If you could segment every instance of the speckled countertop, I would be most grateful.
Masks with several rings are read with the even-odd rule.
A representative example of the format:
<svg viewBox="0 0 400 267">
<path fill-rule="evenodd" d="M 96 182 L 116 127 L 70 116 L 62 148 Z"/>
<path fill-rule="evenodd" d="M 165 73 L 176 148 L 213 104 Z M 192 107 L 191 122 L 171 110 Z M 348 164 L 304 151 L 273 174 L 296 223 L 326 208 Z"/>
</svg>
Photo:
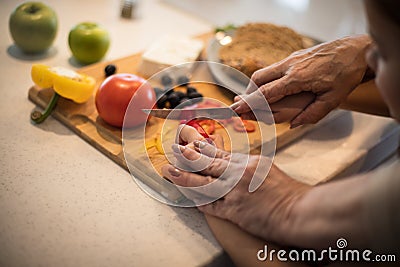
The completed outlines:
<svg viewBox="0 0 400 267">
<path fill-rule="evenodd" d="M 39 62 L 54 66 L 79 67 L 71 64 L 67 41 L 67 34 L 70 28 L 79 22 L 91 20 L 102 24 L 110 30 L 112 43 L 106 60 L 114 59 L 141 51 L 155 40 L 159 35 L 176 33 L 191 36 L 206 32 L 213 28 L 212 19 L 195 17 L 166 2 L 154 0 L 139 1 L 136 18 L 131 20 L 120 19 L 120 0 L 63 1 L 51 0 L 44 1 L 54 8 L 59 17 L 59 32 L 54 46 L 48 55 L 41 57 L 24 57 L 16 52 L 8 32 L 8 16 L 20 1 L 2 0 L 0 11 L 0 71 L 0 248 L 0 266 L 195 266 L 204 265 L 221 256 L 222 250 L 212 235 L 202 215 L 197 210 L 175 208 L 159 203 L 140 190 L 128 173 L 77 136 L 52 117 L 38 127 L 30 123 L 29 114 L 35 106 L 27 98 L 28 89 L 32 84 L 29 73 L 31 64 Z M 210 4 L 217 5 L 215 1 L 192 1 L 185 3 L 194 7 L 200 4 L 203 8 Z M 218 5 L 234 5 L 236 1 L 218 1 Z M 347 23 L 344 19 L 337 27 L 343 30 Z M 248 18 L 252 17 L 252 11 L 246 10 Z M 355 33 L 350 24 L 348 33 Z M 224 16 L 222 12 L 210 16 Z M 231 16 L 225 16 L 227 23 Z M 308 28 L 305 21 L 302 27 Z M 353 14 L 345 14 L 348 18 Z M 314 36 L 322 38 L 327 36 Z"/>
</svg>

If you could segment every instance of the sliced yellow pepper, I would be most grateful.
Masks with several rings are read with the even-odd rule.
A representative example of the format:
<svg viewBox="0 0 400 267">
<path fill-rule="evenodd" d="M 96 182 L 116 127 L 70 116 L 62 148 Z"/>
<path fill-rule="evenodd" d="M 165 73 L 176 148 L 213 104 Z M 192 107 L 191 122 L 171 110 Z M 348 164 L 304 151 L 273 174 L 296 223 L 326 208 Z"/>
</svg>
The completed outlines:
<svg viewBox="0 0 400 267">
<path fill-rule="evenodd" d="M 37 123 L 44 121 L 51 112 L 60 96 L 71 100 L 77 103 L 84 103 L 91 97 L 97 81 L 92 77 L 78 73 L 72 70 L 60 67 L 51 67 L 41 64 L 33 64 L 31 71 L 31 78 L 36 85 L 42 88 L 48 88 L 52 87 L 55 93 L 48 106 L 43 114 L 35 110 L 31 115 L 32 120 Z"/>
<path fill-rule="evenodd" d="M 163 147 L 162 141 L 162 137 L 160 133 L 157 133 L 156 139 L 155 139 L 156 141 L 155 146 L 156 144 L 156 148 L 160 154 L 161 153 L 163 156 L 165 153 Z"/>
</svg>

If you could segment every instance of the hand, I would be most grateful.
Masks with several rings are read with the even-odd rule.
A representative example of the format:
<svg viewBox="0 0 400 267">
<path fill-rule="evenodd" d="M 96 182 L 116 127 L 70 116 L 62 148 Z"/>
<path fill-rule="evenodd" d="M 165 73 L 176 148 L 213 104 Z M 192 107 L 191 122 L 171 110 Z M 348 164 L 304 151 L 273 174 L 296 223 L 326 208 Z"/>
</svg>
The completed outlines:
<svg viewBox="0 0 400 267">
<path fill-rule="evenodd" d="M 314 93 L 308 92 L 303 92 L 293 95 L 287 96 L 280 100 L 274 103 L 269 105 L 270 110 L 266 107 L 267 102 L 265 102 L 263 107 L 259 105 L 256 106 L 256 110 L 252 108 L 250 112 L 241 113 L 241 118 L 249 120 L 257 120 L 262 121 L 268 124 L 277 123 L 290 122 L 297 116 L 306 109 L 308 105 L 314 101 L 315 97 Z M 237 102 L 246 97 L 247 96 L 236 96 L 234 100 Z M 264 98 L 264 97 L 261 93 L 257 92 L 258 96 Z M 254 93 L 250 95 L 252 98 L 256 96 Z"/>
<path fill-rule="evenodd" d="M 360 84 L 368 68 L 365 58 L 365 54 L 371 44 L 371 39 L 365 35 L 360 36 L 348 37 L 315 46 L 308 49 L 297 51 L 287 58 L 277 63 L 263 69 L 256 71 L 250 79 L 255 83 L 250 83 L 246 91 L 247 95 L 241 97 L 247 101 L 260 102 L 260 93 L 264 96 L 271 106 L 286 97 L 304 92 L 311 92 L 315 97 L 311 103 L 305 106 L 303 111 L 291 120 L 291 126 L 294 127 L 304 124 L 317 122 L 332 110 L 338 106 L 358 84 Z M 250 111 L 250 107 L 241 99 L 233 105 L 235 111 L 240 114 L 247 113 Z"/>
<path fill-rule="evenodd" d="M 180 124 L 178 127 L 175 139 L 175 143 L 182 145 L 185 145 L 189 147 L 194 148 L 193 143 L 196 141 L 210 141 L 210 140 L 206 140 L 194 127 L 184 124 Z M 212 142 L 216 147 L 220 149 L 224 149 L 224 142 L 222 136 L 218 135 L 209 135 L 209 136 Z"/>
<path fill-rule="evenodd" d="M 175 156 L 181 163 L 194 169 L 203 168 L 199 173 L 195 173 L 179 170 L 171 165 L 162 166 L 162 172 L 165 177 L 181 187 L 182 192 L 196 203 L 202 203 L 202 195 L 209 199 L 224 191 L 228 192 L 224 197 L 209 204 L 198 206 L 199 210 L 214 216 L 229 220 L 238 225 L 243 229 L 257 236 L 283 243 L 291 243 L 287 234 L 293 231 L 290 224 L 296 220 L 291 219 L 293 204 L 309 190 L 309 186 L 303 184 L 292 179 L 273 165 L 270 159 L 262 156 L 239 154 L 232 154 L 216 148 L 208 143 L 195 141 L 193 149 L 187 147 L 174 145 Z M 263 179 L 264 181 L 256 191 L 250 193 L 248 189 L 253 179 Z M 215 185 L 207 189 L 203 187 L 208 185 Z M 208 164 L 205 168 L 204 163 Z"/>
</svg>

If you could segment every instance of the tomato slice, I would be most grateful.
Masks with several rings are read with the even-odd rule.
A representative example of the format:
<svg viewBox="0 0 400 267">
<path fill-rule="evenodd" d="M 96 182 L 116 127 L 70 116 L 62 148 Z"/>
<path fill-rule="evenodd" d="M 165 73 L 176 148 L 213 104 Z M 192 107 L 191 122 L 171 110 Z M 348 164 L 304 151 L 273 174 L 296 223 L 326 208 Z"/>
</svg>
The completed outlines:
<svg viewBox="0 0 400 267">
<path fill-rule="evenodd" d="M 240 119 L 238 119 L 234 120 L 233 128 L 238 132 L 254 132 L 255 130 L 255 126 L 253 122 L 246 120 Z"/>
<path fill-rule="evenodd" d="M 197 120 L 193 119 L 194 120 L 190 120 L 186 122 L 184 122 L 185 124 L 195 128 L 204 138 L 209 138 L 208 134 L 207 133 L 199 123 Z"/>
<path fill-rule="evenodd" d="M 208 135 L 212 135 L 215 131 L 215 121 L 213 120 L 199 120 L 198 122 L 200 125 L 205 131 Z"/>
</svg>

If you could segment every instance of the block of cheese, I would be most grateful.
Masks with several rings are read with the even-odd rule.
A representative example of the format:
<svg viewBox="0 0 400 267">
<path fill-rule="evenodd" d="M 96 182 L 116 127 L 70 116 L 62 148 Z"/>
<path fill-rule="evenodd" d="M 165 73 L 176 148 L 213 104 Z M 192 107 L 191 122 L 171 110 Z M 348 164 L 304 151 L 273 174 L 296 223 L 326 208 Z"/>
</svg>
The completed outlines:
<svg viewBox="0 0 400 267">
<path fill-rule="evenodd" d="M 143 53 L 140 65 L 138 70 L 141 75 L 148 78 L 160 71 L 168 67 L 183 63 L 192 62 L 196 60 L 199 56 L 202 50 L 204 45 L 202 41 L 190 38 L 171 36 L 165 36 L 151 45 L 147 50 Z"/>
</svg>

